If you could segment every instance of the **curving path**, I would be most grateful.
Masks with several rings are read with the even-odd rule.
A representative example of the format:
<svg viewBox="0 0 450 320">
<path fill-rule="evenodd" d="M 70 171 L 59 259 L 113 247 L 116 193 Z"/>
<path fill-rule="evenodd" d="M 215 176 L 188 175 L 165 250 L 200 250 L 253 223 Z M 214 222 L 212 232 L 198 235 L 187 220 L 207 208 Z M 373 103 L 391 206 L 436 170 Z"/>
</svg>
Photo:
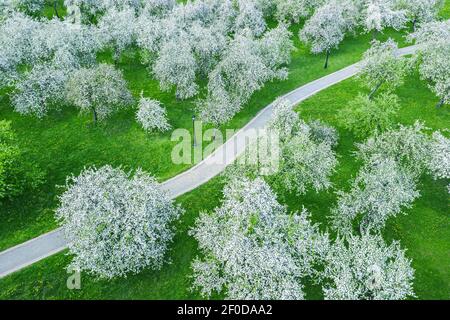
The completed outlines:
<svg viewBox="0 0 450 320">
<path fill-rule="evenodd" d="M 244 152 L 246 145 L 245 140 L 246 130 L 262 129 L 271 117 L 274 105 L 270 104 L 262 110 L 244 127 L 217 149 L 209 156 L 192 168 L 162 183 L 161 187 L 169 193 L 173 199 L 194 189 L 210 180 L 221 172 L 240 155 Z M 65 249 L 66 243 L 61 229 L 57 229 L 53 231 L 11 248 L 0 253 L 0 278 L 5 276 Z M 354 75 L 358 72 L 358 64 L 356 63 L 338 71 L 311 82 L 298 88 L 287 94 L 283 97 L 290 101 L 293 106 L 313 95 L 318 92 L 325 89 Z M 409 46 L 398 50 L 398 55 L 404 55 L 413 54 L 416 50 L 416 46 Z"/>
</svg>

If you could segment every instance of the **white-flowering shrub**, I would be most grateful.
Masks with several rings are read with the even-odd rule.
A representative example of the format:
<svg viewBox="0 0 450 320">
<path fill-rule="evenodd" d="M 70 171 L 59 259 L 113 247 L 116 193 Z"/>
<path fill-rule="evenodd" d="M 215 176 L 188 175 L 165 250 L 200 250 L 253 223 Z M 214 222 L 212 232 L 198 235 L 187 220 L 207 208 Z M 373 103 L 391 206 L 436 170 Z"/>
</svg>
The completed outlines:
<svg viewBox="0 0 450 320">
<path fill-rule="evenodd" d="M 286 142 L 282 147 L 282 153 L 280 167 L 280 171 L 277 175 L 278 180 L 287 190 L 295 192 L 299 194 L 304 194 L 311 186 L 316 192 L 327 189 L 331 186 L 330 178 L 333 173 L 338 162 L 335 153 L 329 143 L 325 142 L 317 143 L 312 140 L 309 133 L 299 132 Z"/>
<path fill-rule="evenodd" d="M 450 179 L 450 139 L 444 136 L 438 131 L 433 133 L 432 139 L 430 143 L 429 158 L 427 164 L 428 168 L 436 179 L 442 178 L 443 179 Z"/>
<path fill-rule="evenodd" d="M 315 268 L 325 255 L 328 247 L 328 236 L 320 233 L 318 226 L 310 223 L 307 211 L 289 214 L 284 206 L 280 205 L 270 187 L 262 179 L 250 180 L 242 178 L 233 180 L 224 188 L 224 200 L 221 207 L 217 208 L 211 213 L 201 213 L 191 233 L 198 242 L 203 258 L 196 258 L 192 264 L 194 284 L 194 288 L 199 289 L 203 296 L 209 297 L 214 293 L 223 293 L 227 299 L 304 299 L 303 280 L 306 276 L 316 279 L 320 276 Z"/>
<path fill-rule="evenodd" d="M 415 30 L 415 25 L 429 22 L 436 20 L 438 16 L 439 12 L 445 2 L 441 0 L 397 0 L 399 8 L 406 10 L 407 17 L 413 22 L 413 27 Z"/>
<path fill-rule="evenodd" d="M 284 25 L 280 25 L 277 29 L 265 34 L 261 39 L 254 39 L 247 35 L 237 35 L 224 53 L 222 59 L 209 75 L 208 88 L 208 94 L 206 98 L 198 102 L 198 107 L 200 115 L 203 120 L 217 125 L 229 121 L 242 107 L 248 100 L 254 92 L 262 88 L 266 82 L 275 79 L 285 79 L 287 75 L 284 65 L 288 63 L 290 58 L 287 52 L 293 49 L 292 41 L 289 38 L 290 34 Z M 281 45 L 286 47 L 281 50 Z"/>
<path fill-rule="evenodd" d="M 311 46 L 311 52 L 315 54 L 323 52 L 327 52 L 327 60 L 325 66 L 327 68 L 328 57 L 331 50 L 337 48 L 344 38 L 347 31 L 353 28 L 355 22 L 348 18 L 355 16 L 347 11 L 355 8 L 353 4 L 349 1 L 332 0 L 326 3 L 315 11 L 311 18 L 307 20 L 299 35 L 301 39 Z"/>
<path fill-rule="evenodd" d="M 328 281 L 323 287 L 324 297 L 328 300 L 397 300 L 409 298 L 415 296 L 413 289 L 414 271 L 411 265 L 411 260 L 407 258 L 399 243 L 395 241 L 387 246 L 380 235 L 365 234 L 361 236 L 350 236 L 346 240 L 338 238 L 328 252 L 324 275 Z"/>
<path fill-rule="evenodd" d="M 16 9 L 22 9 L 27 12 L 30 13 L 35 14 L 42 10 L 45 4 L 46 0 L 12 0 L 11 2 L 12 6 Z"/>
<path fill-rule="evenodd" d="M 414 200 L 419 197 L 419 193 L 416 189 L 416 185 L 414 177 L 411 173 L 400 166 L 395 160 L 381 156 L 371 158 L 361 169 L 353 183 L 350 191 L 346 193 L 342 191 L 338 192 L 338 200 L 337 207 L 332 210 L 333 220 L 333 226 L 339 231 L 344 234 L 350 234 L 352 231 L 352 225 L 356 218 L 361 217 L 360 229 L 364 231 L 372 230 L 379 231 L 385 226 L 386 222 L 390 217 L 394 217 L 400 213 L 402 208 L 409 208 Z"/>
<path fill-rule="evenodd" d="M 94 122 L 106 119 L 118 109 L 128 106 L 132 102 L 132 98 L 131 94 L 127 88 L 127 83 L 123 78 L 122 73 L 110 65 L 105 64 L 101 64 L 92 68 L 82 68 L 72 73 L 66 85 L 67 100 L 83 112 L 93 112 Z"/>
<path fill-rule="evenodd" d="M 32 59 L 30 49 L 32 45 L 33 34 L 40 24 L 22 13 L 14 12 L 13 13 L 7 14 L 4 19 L 0 20 L 0 85 L 2 86 L 10 84 L 12 80 L 16 79 L 18 76 L 16 69 L 19 64 L 31 62 Z"/>
<path fill-rule="evenodd" d="M 433 43 L 444 41 L 448 42 L 448 38 L 450 34 L 450 21 L 446 20 L 442 21 L 438 21 L 426 23 L 420 26 L 420 28 L 414 32 L 408 35 L 408 40 L 413 41 L 414 40 L 420 49 L 431 48 Z"/>
<path fill-rule="evenodd" d="M 263 34 L 266 29 L 266 23 L 264 19 L 263 13 L 257 6 L 254 0 L 238 0 L 239 10 L 235 22 L 235 32 L 238 33 L 243 30 L 247 30 L 251 32 L 253 36 L 259 36 Z"/>
<path fill-rule="evenodd" d="M 259 53 L 265 65 L 271 69 L 274 73 L 276 78 L 281 79 L 287 79 L 288 75 L 288 71 L 286 67 L 291 61 L 291 55 L 296 49 L 291 38 L 292 34 L 285 24 L 281 24 L 277 27 L 273 28 L 266 32 L 259 42 Z"/>
<path fill-rule="evenodd" d="M 195 97 L 199 92 L 198 80 L 208 75 L 207 95 L 196 103 L 201 118 L 205 121 L 218 125 L 228 121 L 239 111 L 253 93 L 258 90 L 268 81 L 287 78 L 287 65 L 290 61 L 290 55 L 294 47 L 288 27 L 282 24 L 267 31 L 264 14 L 270 15 L 272 5 L 266 1 L 199 0 L 176 5 L 172 10 L 160 15 L 153 15 L 145 11 L 137 18 L 136 31 L 136 43 L 144 49 L 143 62 L 148 63 L 153 74 L 160 84 L 163 91 L 175 89 L 177 98 L 184 99 Z"/>
<path fill-rule="evenodd" d="M 327 143 L 333 148 L 337 146 L 339 139 L 339 135 L 336 129 L 324 123 L 320 120 L 314 120 L 307 123 L 307 125 L 309 128 L 310 137 L 314 142 L 319 143 Z"/>
<path fill-rule="evenodd" d="M 174 8 L 176 4 L 176 0 L 144 0 L 143 2 L 144 6 L 143 11 L 153 16 L 160 16 L 165 14 Z"/>
<path fill-rule="evenodd" d="M 402 9 L 399 9 L 394 0 L 364 0 L 363 4 L 362 13 L 362 22 L 364 29 L 368 32 L 380 32 L 389 27 L 393 28 L 397 30 L 404 28 L 408 20 L 406 11 Z"/>
<path fill-rule="evenodd" d="M 370 49 L 365 52 L 362 60 L 359 65 L 360 72 L 359 72 L 358 76 L 371 91 L 370 96 L 372 96 L 383 84 L 386 88 L 391 90 L 401 85 L 405 75 L 408 70 L 408 64 L 406 58 L 400 56 L 396 54 L 398 47 L 396 41 L 389 39 L 385 42 L 381 42 L 374 40 Z"/>
<path fill-rule="evenodd" d="M 133 43 L 134 39 L 135 30 L 134 30 L 136 22 L 135 11 L 130 7 L 124 7 L 123 9 L 119 10 L 114 7 L 110 7 L 100 19 L 98 26 L 99 28 L 98 33 L 102 39 L 103 43 L 110 45 L 114 48 L 114 57 L 118 59 L 122 51 L 128 47 Z"/>
<path fill-rule="evenodd" d="M 150 131 L 156 130 L 164 132 L 165 131 L 170 130 L 171 127 L 167 119 L 166 109 L 163 107 L 159 101 L 141 97 L 136 115 L 136 119 L 142 126 L 145 130 Z"/>
<path fill-rule="evenodd" d="M 67 190 L 60 197 L 61 206 L 56 210 L 56 216 L 61 224 L 68 243 L 69 253 L 74 256 L 69 268 L 91 273 L 100 277 L 109 278 L 125 276 L 129 273 L 136 273 L 147 267 L 158 269 L 162 266 L 167 248 L 174 235 L 174 230 L 172 224 L 180 215 L 181 211 L 165 193 L 161 191 L 158 184 L 154 178 L 139 170 L 133 175 L 127 174 L 121 170 L 107 166 L 98 169 L 92 168 L 84 170 L 78 177 L 70 177 L 67 182 Z"/>
<path fill-rule="evenodd" d="M 161 43 L 164 36 L 165 26 L 163 26 L 163 22 L 160 18 L 150 15 L 142 14 L 137 17 L 135 26 L 134 26 L 136 41 L 137 45 L 141 48 L 148 51 L 152 54 L 156 54 L 160 49 Z"/>
<path fill-rule="evenodd" d="M 178 39 L 174 39 L 165 44 L 160 51 L 159 56 L 154 65 L 153 70 L 156 79 L 160 81 L 160 86 L 163 91 L 170 91 L 175 85 L 176 89 L 176 96 L 180 99 L 186 99 L 195 96 L 198 91 L 198 86 L 196 83 L 196 78 L 197 64 L 191 47 L 187 39 L 183 41 L 183 37 L 179 37 Z"/>
<path fill-rule="evenodd" d="M 414 174 L 419 175 L 423 172 L 425 165 L 429 155 L 429 139 L 425 132 L 426 129 L 422 123 L 418 122 L 411 126 L 405 126 L 401 125 L 396 129 L 391 129 L 381 134 L 368 138 L 364 143 L 357 143 L 358 149 L 356 153 L 357 157 L 365 162 L 369 161 L 376 155 L 380 155 L 385 158 L 393 159 Z"/>
<path fill-rule="evenodd" d="M 429 87 L 440 99 L 438 106 L 445 104 L 450 104 L 450 62 L 448 58 L 450 51 L 450 21 L 447 21 L 427 23 L 409 37 L 411 40 L 415 40 L 419 47 L 418 51 L 419 71 L 421 78 L 429 81 Z"/>
<path fill-rule="evenodd" d="M 62 69 L 76 67 L 81 64 L 90 64 L 95 63 L 96 53 L 101 47 L 101 43 L 96 35 L 96 27 L 92 26 L 79 26 L 57 19 L 48 20 L 44 19 L 40 20 L 35 20 L 20 13 L 16 12 L 7 16 L 5 20 L 0 22 L 0 85 L 11 84 L 18 80 L 18 67 L 22 65 L 32 66 L 38 64 L 55 63 L 53 67 Z M 69 57 L 73 61 L 71 66 L 66 65 L 62 66 L 58 65 L 59 59 L 64 56 Z"/>
<path fill-rule="evenodd" d="M 269 129 L 277 131 L 282 142 L 286 141 L 292 137 L 297 130 L 299 125 L 300 121 L 299 115 L 293 110 L 293 106 L 291 102 L 287 99 L 283 98 L 278 98 L 273 104 L 273 112 L 272 116 L 267 125 Z"/>
<path fill-rule="evenodd" d="M 281 143 L 280 164 L 279 171 L 275 173 L 273 180 L 280 185 L 290 191 L 294 191 L 300 194 L 304 194 L 311 187 L 318 191 L 329 188 L 331 185 L 330 178 L 337 164 L 337 159 L 333 147 L 337 146 L 338 135 L 335 129 L 324 124 L 320 121 L 312 121 L 308 123 L 302 120 L 296 112 L 292 110 L 292 104 L 288 99 L 280 98 L 274 102 L 274 110 L 272 116 L 267 125 L 269 130 L 275 130 L 278 134 Z"/>
<path fill-rule="evenodd" d="M 197 66 L 202 76 L 207 76 L 208 74 L 218 62 L 221 54 L 227 45 L 227 36 L 216 26 L 204 27 L 199 23 L 195 23 L 190 30 L 190 40 L 192 44 L 192 49 L 197 61 Z"/>
<path fill-rule="evenodd" d="M 292 22 L 299 23 L 300 18 L 304 18 L 309 16 L 313 14 L 314 10 L 326 2 L 325 0 L 272 0 L 275 4 L 276 10 L 275 14 L 278 20 L 288 22 Z"/>
<path fill-rule="evenodd" d="M 39 118 L 43 118 L 51 108 L 58 108 L 60 103 L 65 102 L 65 85 L 69 75 L 64 69 L 57 68 L 50 64 L 36 65 L 31 71 L 25 74 L 21 81 L 17 83 L 12 96 L 12 103 L 15 111 L 21 114 L 33 115 Z"/>
<path fill-rule="evenodd" d="M 108 9 L 115 8 L 120 10 L 126 7 L 130 7 L 137 11 L 142 8 L 143 4 L 149 0 L 142 1 L 138 0 L 64 0 L 65 7 L 77 6 L 80 10 L 84 16 L 83 19 L 89 22 L 89 18 L 105 13 Z"/>
</svg>

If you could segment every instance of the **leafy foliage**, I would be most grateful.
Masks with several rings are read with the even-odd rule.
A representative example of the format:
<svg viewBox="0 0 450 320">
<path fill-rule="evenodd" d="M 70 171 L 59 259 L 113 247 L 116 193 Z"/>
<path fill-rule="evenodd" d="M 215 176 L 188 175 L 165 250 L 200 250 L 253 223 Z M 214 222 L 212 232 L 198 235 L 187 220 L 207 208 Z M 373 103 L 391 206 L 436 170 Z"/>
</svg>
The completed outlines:
<svg viewBox="0 0 450 320">
<path fill-rule="evenodd" d="M 22 152 L 17 143 L 14 133 L 11 128 L 11 122 L 2 120 L 0 122 L 0 200 L 7 198 L 11 198 L 23 192 L 27 189 L 34 189 L 40 185 L 43 181 L 44 173 L 36 166 L 28 163 L 23 159 Z"/>
<path fill-rule="evenodd" d="M 395 241 L 387 246 L 380 235 L 363 234 L 361 237 L 351 236 L 345 239 L 338 238 L 329 251 L 327 256 L 324 274 L 328 281 L 323 288 L 325 299 L 332 300 L 395 300 L 404 299 L 415 296 L 413 289 L 414 270 L 411 266 L 411 262 L 406 256 L 399 243 Z"/>
<path fill-rule="evenodd" d="M 394 124 L 396 114 L 399 108 L 399 103 L 398 98 L 395 94 L 389 93 L 383 93 L 372 100 L 366 95 L 359 94 L 355 99 L 350 101 L 347 107 L 341 110 L 339 114 L 339 121 L 345 128 L 353 132 L 358 137 L 362 138 L 374 134 L 384 132 Z"/>
</svg>

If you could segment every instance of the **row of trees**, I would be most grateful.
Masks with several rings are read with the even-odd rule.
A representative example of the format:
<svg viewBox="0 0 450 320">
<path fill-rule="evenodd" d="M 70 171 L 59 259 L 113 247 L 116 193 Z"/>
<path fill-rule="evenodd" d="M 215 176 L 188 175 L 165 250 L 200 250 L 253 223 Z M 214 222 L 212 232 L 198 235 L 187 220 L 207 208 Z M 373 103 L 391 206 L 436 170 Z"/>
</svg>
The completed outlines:
<svg viewBox="0 0 450 320">
<path fill-rule="evenodd" d="M 315 54 L 325 52 L 326 56 L 325 68 L 327 68 L 329 55 L 332 49 L 337 49 L 347 34 L 354 33 L 358 30 L 363 30 L 363 32 L 372 32 L 374 36 L 378 32 L 380 32 L 389 27 L 398 30 L 405 28 L 408 22 L 412 22 L 414 31 L 417 23 L 420 24 L 428 23 L 437 19 L 439 11 L 442 8 L 444 1 L 438 0 L 415 0 L 411 1 L 397 0 L 331 0 L 327 1 L 317 1 L 318 5 L 311 17 L 307 19 L 303 28 L 300 32 L 300 39 L 311 45 L 311 52 Z"/>
<path fill-rule="evenodd" d="M 412 282 L 415 274 L 410 261 L 397 241 L 387 246 L 380 235 L 365 233 L 360 236 L 339 237 L 333 242 L 327 233 L 321 232 L 318 225 L 311 222 L 308 212 L 305 208 L 300 212 L 288 212 L 287 208 L 279 203 L 275 194 L 266 182 L 259 178 L 253 180 L 234 177 L 224 189 L 224 199 L 222 205 L 210 213 L 201 213 L 191 233 L 198 241 L 201 255 L 192 262 L 194 287 L 205 297 L 209 297 L 213 294 L 222 294 L 228 299 L 305 299 L 304 287 L 306 279 L 322 285 L 325 299 L 403 299 L 409 296 L 414 296 Z"/>
<path fill-rule="evenodd" d="M 112 47 L 116 60 L 127 47 L 137 45 L 141 50 L 142 60 L 159 82 L 162 90 L 174 90 L 178 99 L 187 99 L 200 95 L 202 79 L 207 79 L 206 93 L 197 103 L 197 110 L 203 120 L 217 125 L 227 122 L 242 108 L 254 92 L 262 88 L 266 82 L 276 79 L 287 79 L 287 66 L 294 48 L 288 24 L 301 18 L 307 19 L 299 37 L 310 45 L 313 53 L 327 52 L 326 66 L 331 49 L 336 48 L 348 32 L 354 31 L 362 26 L 367 32 L 374 30 L 380 31 L 386 27 L 402 28 L 408 19 L 419 23 L 423 27 L 409 37 L 421 44 L 420 57 L 420 70 L 423 77 L 432 81 L 432 89 L 441 99 L 440 105 L 448 101 L 448 72 L 446 56 L 449 48 L 448 40 L 448 22 L 427 22 L 435 19 L 441 2 L 433 0 L 420 0 L 409 2 L 397 0 L 378 0 L 356 1 L 346 0 L 312 1 L 266 0 L 238 1 L 226 0 L 199 1 L 177 4 L 171 0 L 122 1 L 102 0 L 95 1 L 67 0 L 68 16 L 64 19 L 38 20 L 17 11 L 8 12 L 0 21 L 0 84 L 14 86 L 12 102 L 18 112 L 42 117 L 52 108 L 71 103 L 66 94 L 66 86 L 77 69 L 95 68 L 97 52 Z M 372 94 L 384 83 L 397 83 L 395 77 L 378 80 L 380 76 L 398 76 L 404 69 L 395 57 L 396 44 L 392 42 L 375 43 L 366 58 L 365 74 L 378 82 L 373 84 L 369 78 L 367 83 L 374 88 Z M 276 28 L 268 29 L 265 19 L 276 16 L 280 22 Z M 102 114 L 111 114 L 116 108 L 116 102 L 109 106 L 106 99 L 97 108 L 112 109 Z M 384 59 L 385 68 L 398 68 L 380 75 L 377 66 Z M 37 9 L 43 1 L 25 2 Z"/>
<path fill-rule="evenodd" d="M 428 171 L 436 178 L 450 178 L 449 166 L 450 140 L 438 132 L 428 135 L 420 123 L 410 126 L 402 126 L 371 137 L 357 146 L 356 156 L 363 164 L 349 191 L 339 191 L 337 204 L 332 210 L 332 225 L 339 236 L 335 239 L 311 222 L 308 211 L 290 212 L 279 203 L 272 187 L 290 192 L 293 181 L 296 193 L 303 193 L 310 189 L 323 190 L 330 186 L 329 178 L 336 164 L 336 156 L 332 150 L 337 144 L 337 135 L 334 129 L 316 121 L 305 123 L 292 111 L 287 101 L 279 100 L 270 127 L 280 131 L 282 165 L 278 174 L 261 177 L 251 168 L 235 168 L 229 170 L 222 205 L 209 213 L 201 213 L 190 233 L 198 241 L 201 255 L 192 262 L 194 287 L 206 298 L 218 292 L 231 299 L 304 299 L 304 280 L 311 279 L 321 284 L 326 299 L 401 299 L 414 296 L 412 286 L 414 271 L 404 251 L 396 241 L 386 245 L 380 234 L 388 219 L 396 216 L 419 196 L 417 180 Z M 77 177 L 70 177 L 57 215 L 70 242 L 69 248 L 74 257 L 71 267 L 103 277 L 111 278 L 147 268 L 161 268 L 168 245 L 173 237 L 173 223 L 182 212 L 149 175 L 139 170 L 134 175 L 107 166 L 99 169 L 86 169 Z M 295 146 L 305 153 L 294 157 L 287 151 L 296 140 L 302 141 Z"/>
<path fill-rule="evenodd" d="M 80 69 L 87 73 L 88 69 L 105 71 L 104 67 L 96 68 L 96 54 L 107 48 L 113 48 L 116 60 L 127 47 L 137 45 L 142 51 L 143 59 L 163 90 L 175 88 L 177 98 L 186 99 L 198 95 L 200 78 L 209 77 L 207 98 L 199 101 L 198 108 L 205 121 L 217 124 L 229 120 L 256 90 L 260 89 L 266 82 L 276 78 L 285 79 L 288 73 L 282 66 L 288 63 L 293 46 L 287 29 L 283 24 L 268 32 L 263 13 L 254 2 L 239 2 L 214 0 L 175 5 L 170 1 L 151 1 L 127 3 L 110 1 L 66 1 L 70 15 L 63 22 L 59 19 L 39 20 L 16 11 L 9 12 L 0 22 L 1 36 L 0 82 L 3 86 L 14 86 L 12 101 L 17 112 L 43 117 L 52 108 L 72 102 L 67 96 L 65 90 Z M 111 114 L 116 104 L 109 106 L 106 100 L 95 108 L 112 109 L 101 114 Z M 74 6 L 80 8 L 81 20 L 77 22 Z M 90 22 L 86 15 L 95 16 L 96 24 Z M 121 85 L 113 91 L 122 90 Z M 92 82 L 91 87 L 100 85 Z"/>
</svg>

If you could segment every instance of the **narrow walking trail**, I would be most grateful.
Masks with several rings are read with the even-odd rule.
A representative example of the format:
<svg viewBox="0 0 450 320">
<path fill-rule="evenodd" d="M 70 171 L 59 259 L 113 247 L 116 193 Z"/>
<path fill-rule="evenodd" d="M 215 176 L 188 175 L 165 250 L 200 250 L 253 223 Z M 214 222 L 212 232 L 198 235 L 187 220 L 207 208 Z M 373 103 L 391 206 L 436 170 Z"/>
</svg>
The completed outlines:
<svg viewBox="0 0 450 320">
<path fill-rule="evenodd" d="M 190 169 L 162 183 L 161 187 L 169 193 L 173 199 L 194 189 L 208 181 L 223 171 L 224 169 L 244 152 L 246 147 L 245 137 L 248 130 L 263 129 L 270 119 L 273 111 L 274 105 L 270 104 L 262 110 L 246 125 L 210 155 Z M 4 251 L 0 253 L 0 278 L 12 273 L 58 252 L 64 250 L 67 246 L 61 228 L 47 233 Z M 291 102 L 293 106 L 313 95 L 318 92 L 355 75 L 358 71 L 358 62 L 338 71 L 306 84 L 283 96 Z M 398 50 L 398 55 L 406 55 L 413 54 L 416 50 L 416 46 L 409 46 Z"/>
</svg>

